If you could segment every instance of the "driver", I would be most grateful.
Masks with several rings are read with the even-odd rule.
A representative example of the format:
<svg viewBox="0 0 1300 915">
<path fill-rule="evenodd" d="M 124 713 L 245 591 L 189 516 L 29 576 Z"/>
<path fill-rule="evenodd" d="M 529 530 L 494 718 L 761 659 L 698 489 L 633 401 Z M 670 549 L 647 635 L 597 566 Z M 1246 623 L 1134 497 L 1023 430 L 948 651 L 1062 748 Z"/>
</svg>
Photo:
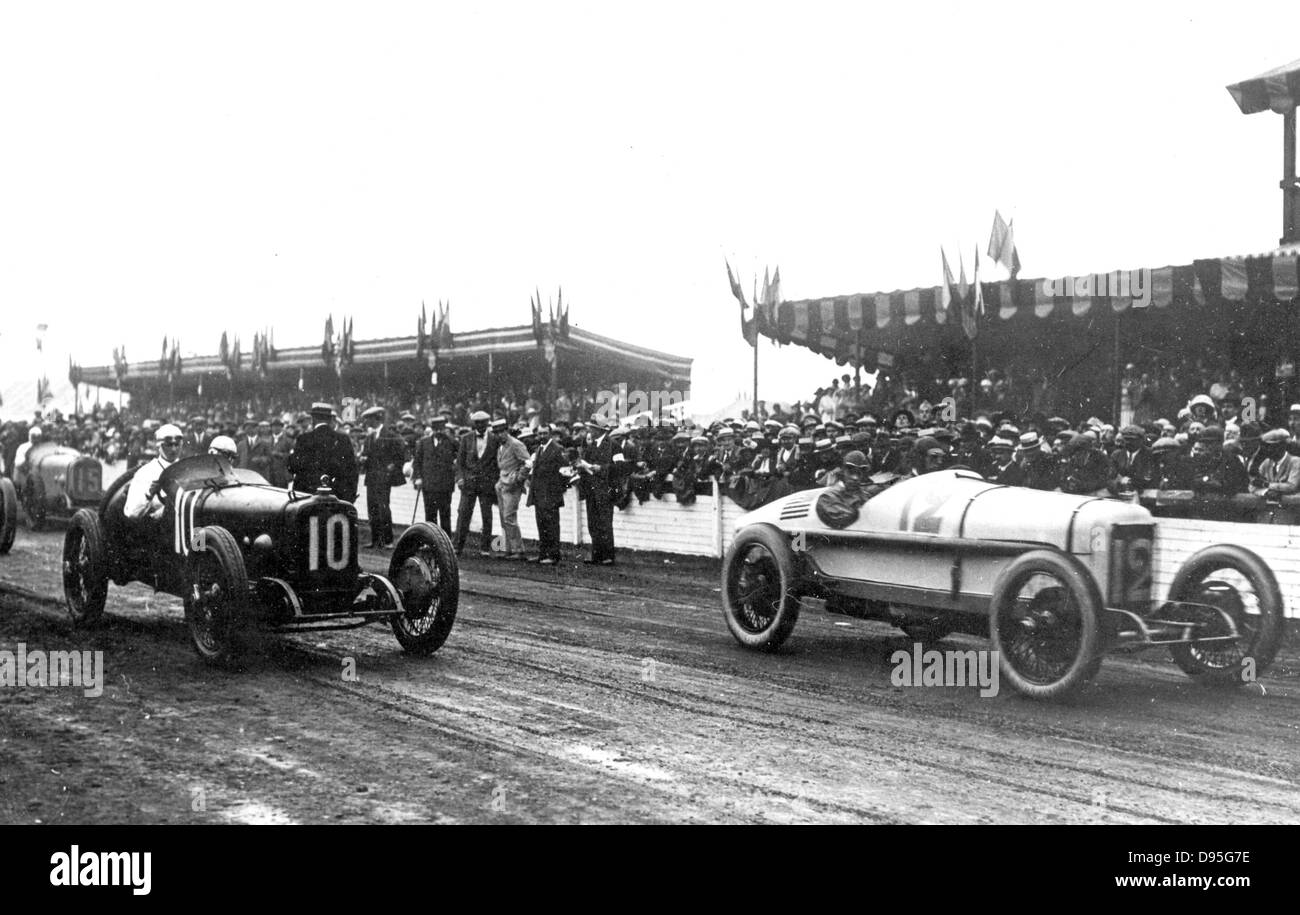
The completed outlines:
<svg viewBox="0 0 1300 915">
<path fill-rule="evenodd" d="M 17 470 L 16 476 L 20 478 L 25 477 L 28 471 L 27 462 L 27 455 L 31 448 L 43 441 L 43 429 L 37 424 L 29 430 L 28 441 L 19 445 L 15 454 L 14 465 Z"/>
<path fill-rule="evenodd" d="M 838 480 L 818 497 L 815 508 L 817 516 L 827 525 L 837 529 L 847 527 L 858 519 L 861 506 L 870 498 L 885 488 L 877 485 L 862 486 L 870 470 L 870 463 L 863 452 L 854 450 L 845 455 Z"/>
<path fill-rule="evenodd" d="M 158 456 L 140 467 L 130 482 L 124 508 L 124 515 L 128 520 L 157 519 L 163 515 L 164 507 L 159 497 L 160 479 L 164 471 L 178 459 L 184 435 L 177 426 L 169 423 L 160 427 L 154 435 L 159 448 Z"/>
</svg>

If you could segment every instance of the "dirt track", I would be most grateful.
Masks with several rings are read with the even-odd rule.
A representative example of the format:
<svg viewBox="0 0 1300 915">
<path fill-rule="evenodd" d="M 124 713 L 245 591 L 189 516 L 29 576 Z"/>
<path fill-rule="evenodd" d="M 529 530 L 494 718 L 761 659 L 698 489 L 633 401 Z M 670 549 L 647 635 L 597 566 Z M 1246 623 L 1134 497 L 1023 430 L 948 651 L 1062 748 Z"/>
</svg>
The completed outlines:
<svg viewBox="0 0 1300 915">
<path fill-rule="evenodd" d="M 787 647 L 774 656 L 746 652 L 729 636 L 718 608 L 716 562 L 645 557 L 601 572 L 573 563 L 552 570 L 469 557 L 463 565 L 460 616 L 445 647 L 429 660 L 404 657 L 388 628 L 269 638 L 241 674 L 212 671 L 193 655 L 178 601 L 134 586 L 109 589 L 109 617 L 94 631 L 72 632 L 62 607 L 58 569 L 62 532 L 20 533 L 12 554 L 0 559 L 0 648 L 103 650 L 106 686 L 98 699 L 73 688 L 0 689 L 0 822 L 902 822 L 1300 822 L 1300 669 L 1294 633 L 1262 683 L 1227 692 L 1199 687 L 1160 653 L 1109 658 L 1096 680 L 1068 704 L 1037 704 L 1009 692 L 983 700 L 976 689 L 898 688 L 890 684 L 890 655 L 911 641 L 890 627 L 806 611 Z M 382 571 L 388 555 L 363 551 L 363 563 Z M 978 640 L 955 636 L 939 647 L 986 647 Z M 345 659 L 354 659 L 358 681 L 344 680 Z"/>
</svg>

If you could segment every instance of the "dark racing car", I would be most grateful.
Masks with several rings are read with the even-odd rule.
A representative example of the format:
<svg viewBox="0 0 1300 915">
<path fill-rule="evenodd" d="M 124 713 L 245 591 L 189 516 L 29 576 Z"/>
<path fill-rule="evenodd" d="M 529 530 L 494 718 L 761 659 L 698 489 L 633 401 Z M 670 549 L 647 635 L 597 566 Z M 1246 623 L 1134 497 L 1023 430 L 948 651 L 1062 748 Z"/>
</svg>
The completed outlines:
<svg viewBox="0 0 1300 915">
<path fill-rule="evenodd" d="M 236 661 L 246 637 L 255 626 L 280 631 L 353 628 L 373 622 L 388 622 L 405 651 L 428 656 L 442 646 L 454 622 L 459 594 L 458 566 L 450 541 L 439 528 L 423 522 L 410 526 L 395 545 L 387 577 L 363 571 L 358 564 L 358 521 L 354 506 L 335 497 L 328 477 L 312 495 L 272 486 L 254 472 L 234 469 L 226 458 L 211 454 L 185 458 L 166 468 L 159 481 L 164 511 L 161 519 L 126 519 L 124 509 L 131 472 L 113 482 L 97 509 L 80 508 L 73 516 L 64 541 L 63 576 L 66 604 L 75 623 L 90 623 L 104 612 L 109 581 L 122 586 L 135 580 L 183 599 L 187 623 L 197 652 L 204 660 L 227 667 Z"/>
</svg>

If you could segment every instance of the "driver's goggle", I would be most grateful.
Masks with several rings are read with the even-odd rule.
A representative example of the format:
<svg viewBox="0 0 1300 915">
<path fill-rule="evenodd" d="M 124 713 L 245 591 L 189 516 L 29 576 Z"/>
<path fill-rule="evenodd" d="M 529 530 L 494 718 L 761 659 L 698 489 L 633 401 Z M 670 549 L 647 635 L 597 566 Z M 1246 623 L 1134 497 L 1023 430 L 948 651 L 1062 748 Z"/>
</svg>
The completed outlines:
<svg viewBox="0 0 1300 915">
<path fill-rule="evenodd" d="M 168 437 L 161 440 L 161 444 L 168 446 L 180 446 L 182 443 L 182 438 Z"/>
</svg>

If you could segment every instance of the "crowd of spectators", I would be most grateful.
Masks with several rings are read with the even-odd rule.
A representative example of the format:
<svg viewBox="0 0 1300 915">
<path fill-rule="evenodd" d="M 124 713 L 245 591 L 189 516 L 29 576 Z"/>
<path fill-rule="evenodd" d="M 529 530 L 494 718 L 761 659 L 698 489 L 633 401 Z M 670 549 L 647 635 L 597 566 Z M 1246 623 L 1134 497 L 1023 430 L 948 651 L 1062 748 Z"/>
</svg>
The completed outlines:
<svg viewBox="0 0 1300 915">
<path fill-rule="evenodd" d="M 620 508 L 635 499 L 671 498 L 687 503 L 717 487 L 741 505 L 751 508 L 789 492 L 834 483 L 846 453 L 861 452 L 871 473 L 905 477 L 945 467 L 966 467 L 999 482 L 1065 492 L 1123 496 L 1154 488 L 1229 495 L 1249 491 L 1273 497 L 1297 491 L 1300 473 L 1300 403 L 1281 416 L 1269 409 L 1267 396 L 1246 393 L 1261 384 L 1214 359 L 1152 360 L 1129 363 L 1123 372 L 1120 416 L 1099 408 L 1114 398 L 1098 396 L 1096 414 L 1067 416 L 1054 412 L 1053 385 L 1041 372 L 1012 365 L 988 370 L 974 386 L 967 378 L 881 373 L 876 385 L 855 384 L 847 373 L 813 392 L 808 401 L 760 408 L 704 426 L 662 418 L 620 417 L 606 423 L 620 455 L 615 481 Z M 132 467 L 153 455 L 153 429 L 167 420 L 183 426 L 198 448 L 221 433 L 237 439 L 240 463 L 278 483 L 295 437 L 310 427 L 308 396 L 295 392 L 262 393 L 246 401 L 178 400 L 164 409 L 139 396 L 126 411 L 107 404 L 78 417 L 38 416 L 30 423 L 6 423 L 0 433 L 5 473 L 12 475 L 15 451 L 38 422 L 44 438 Z M 546 411 L 541 388 L 508 388 L 417 396 L 378 391 L 359 391 L 339 404 L 340 427 L 361 454 L 365 440 L 359 413 L 374 405 L 383 406 L 410 459 L 437 414 L 453 435 L 466 431 L 476 410 L 501 418 L 530 451 L 547 411 L 551 433 L 576 455 L 589 431 L 585 421 L 601 409 L 596 388 L 582 393 L 558 390 Z"/>
</svg>

